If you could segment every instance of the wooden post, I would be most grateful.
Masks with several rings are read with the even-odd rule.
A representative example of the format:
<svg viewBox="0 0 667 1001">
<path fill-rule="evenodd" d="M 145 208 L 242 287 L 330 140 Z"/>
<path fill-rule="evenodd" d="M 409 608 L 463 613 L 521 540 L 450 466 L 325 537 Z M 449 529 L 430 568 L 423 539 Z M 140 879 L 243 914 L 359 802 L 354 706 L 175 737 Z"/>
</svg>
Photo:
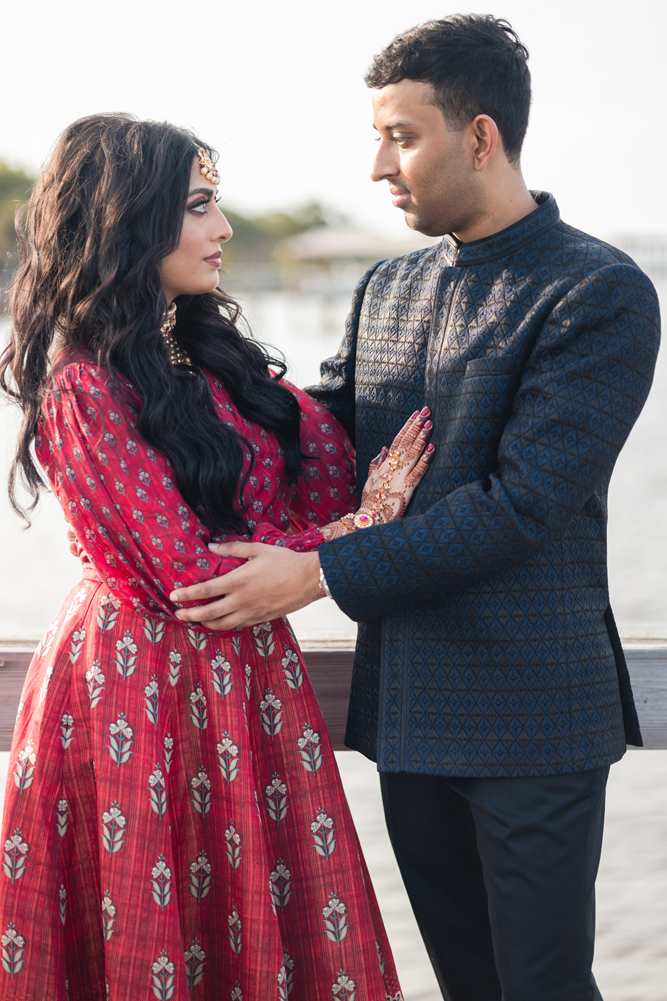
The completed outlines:
<svg viewBox="0 0 667 1001">
<path fill-rule="evenodd" d="M 667 642 L 661 641 L 654 643 L 647 642 L 642 644 L 632 643 L 624 646 L 644 742 L 644 749 L 667 749 Z"/>
</svg>

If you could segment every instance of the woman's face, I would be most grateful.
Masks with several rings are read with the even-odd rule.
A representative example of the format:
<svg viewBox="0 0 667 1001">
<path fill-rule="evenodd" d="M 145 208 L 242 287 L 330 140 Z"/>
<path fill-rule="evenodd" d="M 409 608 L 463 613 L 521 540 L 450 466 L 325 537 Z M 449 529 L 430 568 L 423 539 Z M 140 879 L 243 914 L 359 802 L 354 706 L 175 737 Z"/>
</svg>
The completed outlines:
<svg viewBox="0 0 667 1001">
<path fill-rule="evenodd" d="M 218 284 L 218 270 L 221 266 L 222 245 L 232 237 L 232 229 L 215 202 L 217 188 L 201 174 L 198 158 L 196 154 L 193 158 L 189 190 L 179 244 L 173 252 L 161 261 L 160 270 L 163 289 L 169 304 L 179 295 L 196 295 L 212 291 Z"/>
</svg>

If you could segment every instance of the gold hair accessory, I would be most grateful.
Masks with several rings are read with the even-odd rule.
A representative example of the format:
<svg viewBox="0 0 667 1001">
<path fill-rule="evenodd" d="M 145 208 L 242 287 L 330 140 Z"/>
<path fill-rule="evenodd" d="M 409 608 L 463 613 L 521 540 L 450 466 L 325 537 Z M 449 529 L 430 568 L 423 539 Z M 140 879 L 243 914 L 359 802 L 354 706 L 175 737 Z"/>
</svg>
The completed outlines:
<svg viewBox="0 0 667 1001">
<path fill-rule="evenodd" d="M 197 152 L 200 168 L 200 173 L 213 184 L 218 185 L 220 181 L 220 175 L 215 165 L 205 150 L 201 147 L 197 147 Z"/>
<path fill-rule="evenodd" d="M 176 321 L 176 304 L 172 303 L 166 313 L 162 324 L 160 330 L 163 340 L 168 351 L 171 364 L 175 366 L 192 366 L 192 361 L 179 345 L 173 335 L 173 331 Z"/>
</svg>

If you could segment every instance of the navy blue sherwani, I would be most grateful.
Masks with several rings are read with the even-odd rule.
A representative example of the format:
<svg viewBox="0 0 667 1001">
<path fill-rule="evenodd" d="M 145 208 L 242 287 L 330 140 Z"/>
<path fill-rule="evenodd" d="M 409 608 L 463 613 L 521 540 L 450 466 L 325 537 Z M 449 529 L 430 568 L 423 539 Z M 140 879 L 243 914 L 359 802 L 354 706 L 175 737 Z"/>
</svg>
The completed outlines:
<svg viewBox="0 0 667 1001">
<path fill-rule="evenodd" d="M 433 413 L 435 457 L 403 520 L 338 539 L 320 549 L 321 563 L 336 603 L 360 625 L 346 742 L 378 762 L 379 771 L 454 776 L 545 776 L 598 769 L 622 757 L 627 743 L 642 743 L 628 675 L 609 604 L 606 561 L 607 490 L 614 463 L 648 395 L 659 342 L 659 314 L 656 293 L 644 273 L 622 252 L 564 224 L 551 195 L 538 194 L 536 211 L 491 238 L 460 245 L 448 237 L 434 247 L 373 266 L 358 285 L 341 352 L 323 365 L 323 385 L 309 391 L 341 420 L 356 444 L 361 481 L 369 462 L 415 410 L 427 404 Z"/>
</svg>

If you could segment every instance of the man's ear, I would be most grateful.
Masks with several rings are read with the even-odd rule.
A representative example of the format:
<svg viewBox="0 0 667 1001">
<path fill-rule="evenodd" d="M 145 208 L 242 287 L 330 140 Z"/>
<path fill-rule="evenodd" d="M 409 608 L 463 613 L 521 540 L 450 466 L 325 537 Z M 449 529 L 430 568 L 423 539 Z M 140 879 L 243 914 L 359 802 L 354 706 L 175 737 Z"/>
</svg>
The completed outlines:
<svg viewBox="0 0 667 1001">
<path fill-rule="evenodd" d="M 502 151 L 502 146 L 497 125 L 489 115 L 479 114 L 467 127 L 473 160 L 474 170 L 483 171 L 492 161 L 498 152 Z"/>
</svg>

